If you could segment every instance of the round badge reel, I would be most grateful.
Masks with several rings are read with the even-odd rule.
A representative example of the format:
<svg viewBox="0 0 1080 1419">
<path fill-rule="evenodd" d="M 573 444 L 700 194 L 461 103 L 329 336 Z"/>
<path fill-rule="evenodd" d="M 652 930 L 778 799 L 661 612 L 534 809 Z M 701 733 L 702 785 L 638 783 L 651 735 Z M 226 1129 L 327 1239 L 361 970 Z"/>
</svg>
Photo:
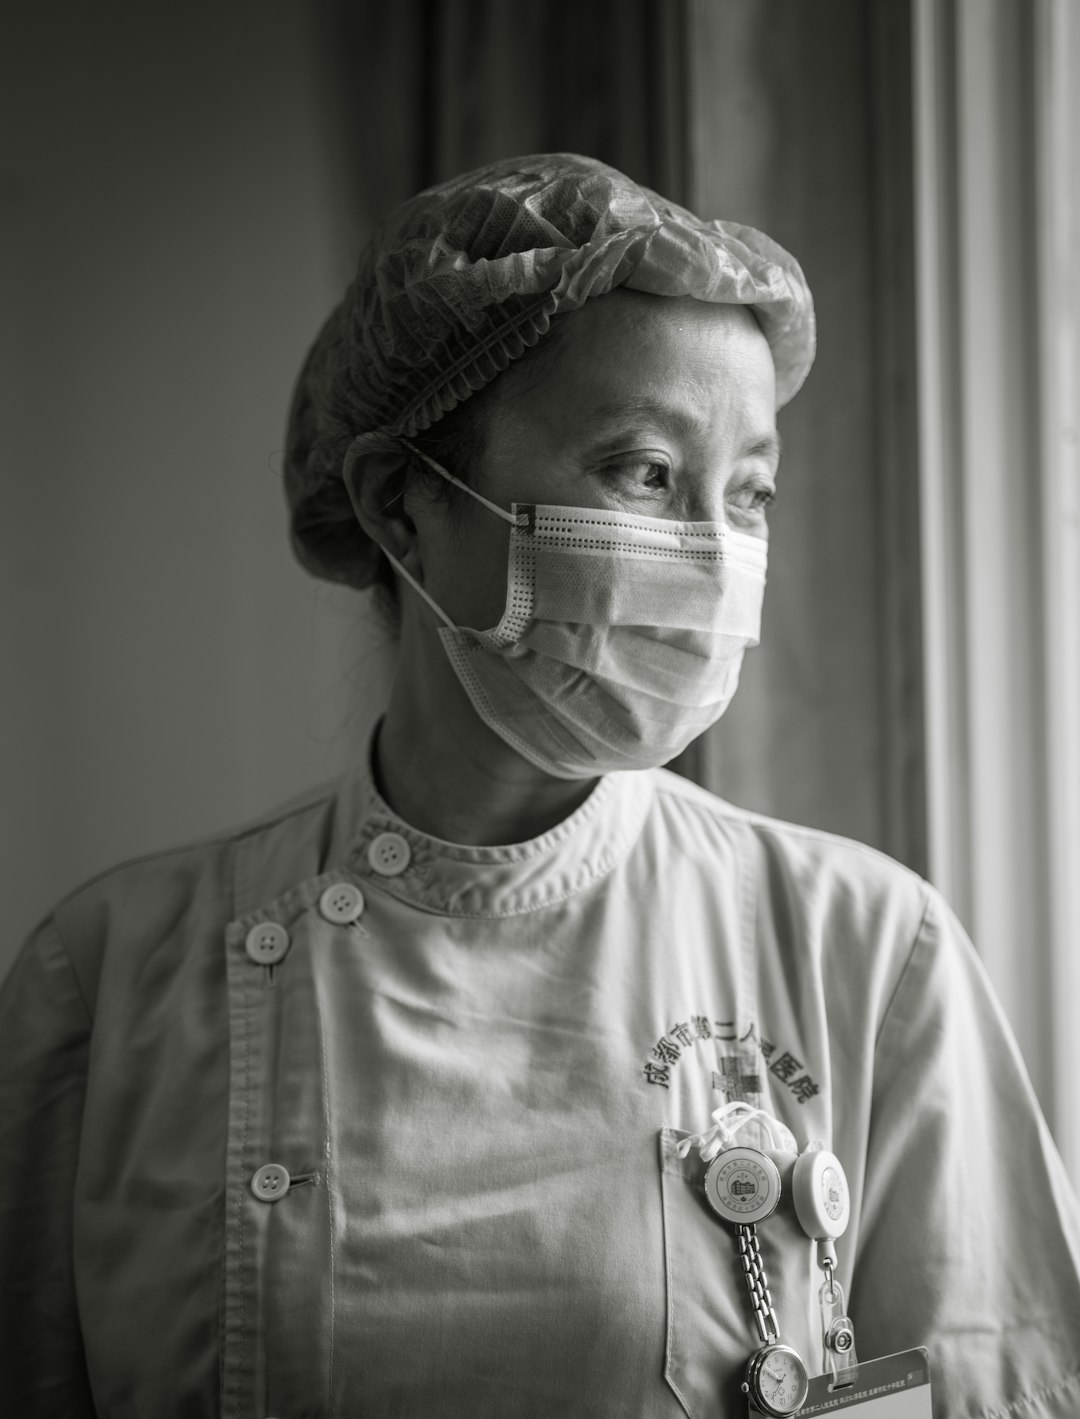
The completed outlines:
<svg viewBox="0 0 1080 1419">
<path fill-rule="evenodd" d="M 781 1178 L 776 1164 L 760 1150 L 745 1146 L 735 1146 L 724 1150 L 711 1161 L 705 1173 L 704 1188 L 707 1200 L 717 1215 L 730 1224 L 738 1226 L 755 1224 L 769 1217 L 776 1210 L 781 1194 Z"/>
<path fill-rule="evenodd" d="M 815 1240 L 836 1240 L 846 1231 L 850 1215 L 850 1195 L 844 1170 L 836 1156 L 827 1150 L 817 1150 L 802 1154 L 796 1161 L 791 1178 L 792 1195 L 797 1218 L 807 1236 Z"/>
</svg>

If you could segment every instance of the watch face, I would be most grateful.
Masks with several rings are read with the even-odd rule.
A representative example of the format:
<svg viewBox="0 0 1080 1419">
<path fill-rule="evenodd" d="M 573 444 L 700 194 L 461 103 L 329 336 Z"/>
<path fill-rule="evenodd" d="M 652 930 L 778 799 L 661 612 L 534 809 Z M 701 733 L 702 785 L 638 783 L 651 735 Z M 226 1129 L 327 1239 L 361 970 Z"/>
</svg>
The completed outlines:
<svg viewBox="0 0 1080 1419">
<path fill-rule="evenodd" d="M 797 1413 L 805 1401 L 808 1388 L 808 1379 L 805 1365 L 797 1353 L 786 1346 L 776 1345 L 759 1352 L 752 1360 L 748 1387 L 752 1401 L 768 1415 L 787 1416 Z"/>
</svg>

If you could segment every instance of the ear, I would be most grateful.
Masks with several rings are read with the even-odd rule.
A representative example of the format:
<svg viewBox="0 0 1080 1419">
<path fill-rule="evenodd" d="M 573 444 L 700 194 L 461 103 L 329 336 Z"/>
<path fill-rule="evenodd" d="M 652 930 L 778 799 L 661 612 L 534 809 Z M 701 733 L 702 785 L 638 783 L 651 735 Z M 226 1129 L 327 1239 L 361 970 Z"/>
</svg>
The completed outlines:
<svg viewBox="0 0 1080 1419">
<path fill-rule="evenodd" d="M 416 527 L 405 508 L 405 495 L 408 479 L 406 456 L 400 448 L 386 449 L 373 448 L 359 451 L 344 471 L 345 485 L 357 519 L 366 534 L 380 547 L 391 554 L 414 574 L 418 575 Z"/>
</svg>

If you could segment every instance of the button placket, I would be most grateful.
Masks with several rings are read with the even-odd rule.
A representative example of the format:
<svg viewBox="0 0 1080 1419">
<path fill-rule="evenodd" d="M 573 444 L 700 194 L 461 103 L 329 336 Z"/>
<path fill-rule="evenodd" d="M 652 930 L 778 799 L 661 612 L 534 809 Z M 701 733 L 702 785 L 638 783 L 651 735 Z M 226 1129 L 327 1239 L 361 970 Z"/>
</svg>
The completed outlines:
<svg viewBox="0 0 1080 1419">
<path fill-rule="evenodd" d="M 324 1251 L 325 1212 L 318 1161 L 326 1154 L 322 1110 L 318 1105 L 318 1088 L 296 1087 L 297 1079 L 319 1078 L 307 1067 L 319 1047 L 309 983 L 319 964 L 322 946 L 343 936 L 342 928 L 328 926 L 318 910 L 319 897 L 328 885 L 349 880 L 346 871 L 298 880 L 276 895 L 256 892 L 241 860 L 237 898 L 248 913 L 228 923 L 225 942 L 229 990 L 230 1114 L 226 1162 L 227 1195 L 222 1393 L 240 1400 L 253 1382 L 261 1308 L 251 1304 L 253 1279 L 280 1274 L 282 1264 L 309 1244 Z M 308 1307 L 318 1298 L 316 1283 L 301 1286 Z M 322 1413 L 324 1396 L 315 1400 Z"/>
</svg>

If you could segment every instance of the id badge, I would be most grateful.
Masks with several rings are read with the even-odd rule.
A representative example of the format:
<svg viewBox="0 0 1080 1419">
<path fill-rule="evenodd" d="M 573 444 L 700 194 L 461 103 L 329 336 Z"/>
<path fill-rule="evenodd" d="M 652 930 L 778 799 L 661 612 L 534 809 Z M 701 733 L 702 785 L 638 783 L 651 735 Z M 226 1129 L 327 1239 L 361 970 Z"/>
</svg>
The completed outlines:
<svg viewBox="0 0 1080 1419">
<path fill-rule="evenodd" d="M 932 1419 L 930 1378 L 927 1351 L 921 1347 L 859 1364 L 853 1382 L 845 1384 L 842 1370 L 836 1383 L 828 1373 L 810 1379 L 806 1402 L 791 1419 L 810 1419 L 843 1412 L 851 1414 L 854 1419 Z M 751 1403 L 749 1410 L 750 1419 L 771 1419 Z"/>
</svg>

